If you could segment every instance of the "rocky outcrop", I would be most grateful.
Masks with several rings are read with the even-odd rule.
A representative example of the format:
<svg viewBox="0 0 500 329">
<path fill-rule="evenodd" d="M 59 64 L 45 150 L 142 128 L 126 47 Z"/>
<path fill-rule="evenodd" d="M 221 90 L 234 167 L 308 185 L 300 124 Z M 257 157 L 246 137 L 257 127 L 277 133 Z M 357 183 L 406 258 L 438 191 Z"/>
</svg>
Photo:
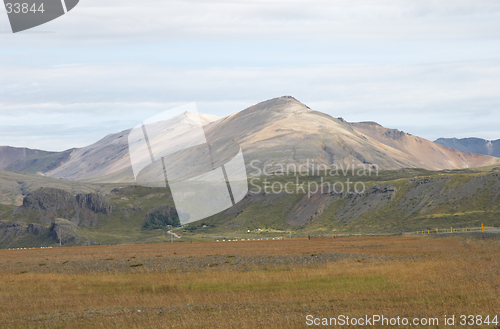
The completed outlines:
<svg viewBox="0 0 500 329">
<path fill-rule="evenodd" d="M 37 223 L 31 223 L 27 225 L 23 222 L 17 222 L 9 223 L 4 221 L 0 221 L 0 244 L 3 247 L 17 246 L 22 247 L 33 247 L 34 245 L 33 241 L 40 241 L 34 236 L 42 236 L 43 240 L 46 238 L 51 238 L 54 242 L 64 244 L 72 244 L 76 245 L 81 243 L 82 238 L 87 245 L 95 243 L 95 241 L 87 239 L 79 233 L 79 226 L 68 220 L 60 218 L 56 218 L 48 227 Z"/>
<path fill-rule="evenodd" d="M 3 228 L 6 232 L 7 233 L 12 233 L 16 236 L 21 235 L 25 230 L 24 226 L 19 222 L 8 223 L 1 221 L 0 222 L 0 228 Z"/>
<path fill-rule="evenodd" d="M 23 223 L 19 222 L 7 223 L 9 222 L 0 221 L 0 243 L 8 239 L 14 239 L 18 238 L 26 233 L 26 229 L 23 225 Z"/>
<path fill-rule="evenodd" d="M 29 223 L 31 224 L 28 224 L 27 233 L 32 233 L 35 235 L 39 235 L 43 233 L 48 229 L 47 227 L 40 224 L 33 223 Z"/>
<path fill-rule="evenodd" d="M 76 203 L 75 197 L 68 192 L 63 190 L 51 188 L 42 188 L 26 196 L 23 200 L 23 204 L 20 208 L 25 210 L 50 211 L 58 211 L 74 207 Z"/>
<path fill-rule="evenodd" d="M 7 238 L 14 238 L 19 237 L 23 235 L 31 233 L 37 235 L 44 233 L 48 228 L 48 227 L 39 224 L 33 223 L 28 224 L 28 226 L 23 222 L 17 222 L 9 223 L 4 221 L 0 221 L 0 243 Z"/>
<path fill-rule="evenodd" d="M 51 225 L 50 230 L 51 237 L 58 242 L 60 241 L 62 245 L 63 244 L 73 243 L 77 245 L 81 237 L 78 233 L 79 227 L 75 224 L 70 221 L 61 218 L 57 218 Z"/>
<path fill-rule="evenodd" d="M 387 137 L 393 139 L 398 139 L 402 138 L 407 135 L 405 132 L 395 129 L 387 129 L 387 131 L 383 134 Z"/>
<path fill-rule="evenodd" d="M 79 194 L 76 196 L 76 200 L 80 208 L 86 208 L 91 210 L 95 213 L 111 214 L 111 212 L 116 208 L 112 204 L 105 200 L 103 196 L 96 193 L 90 193 L 88 194 Z"/>
<path fill-rule="evenodd" d="M 39 215 L 39 221 L 49 224 L 56 218 L 67 218 L 77 225 L 89 226 L 91 225 L 96 226 L 98 218 L 97 213 L 107 214 L 111 214 L 115 207 L 102 196 L 96 193 L 82 194 L 75 196 L 64 190 L 52 188 L 41 188 L 26 196 L 23 200 L 23 205 L 16 209 L 15 213 L 20 214 L 26 211 L 37 211 Z"/>
</svg>

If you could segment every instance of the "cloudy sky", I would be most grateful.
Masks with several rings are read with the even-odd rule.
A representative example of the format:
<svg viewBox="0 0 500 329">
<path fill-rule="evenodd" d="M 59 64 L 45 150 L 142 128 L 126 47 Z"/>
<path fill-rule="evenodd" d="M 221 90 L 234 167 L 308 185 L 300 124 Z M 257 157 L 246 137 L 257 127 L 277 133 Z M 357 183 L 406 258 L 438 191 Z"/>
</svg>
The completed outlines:
<svg viewBox="0 0 500 329">
<path fill-rule="evenodd" d="M 200 112 L 223 116 L 241 110 L 258 102 L 283 95 L 291 95 L 314 109 L 351 121 L 372 121 L 433 140 L 439 137 L 477 137 L 500 140 L 500 2 L 496 0 L 458 0 L 454 1 L 408 0 L 273 0 L 237 1 L 83 0 L 71 12 L 53 21 L 27 31 L 12 34 L 4 7 L 0 8 L 0 144 L 54 150 L 85 146 L 108 134 L 132 127 L 150 116 L 175 106 L 196 101 Z"/>
</svg>

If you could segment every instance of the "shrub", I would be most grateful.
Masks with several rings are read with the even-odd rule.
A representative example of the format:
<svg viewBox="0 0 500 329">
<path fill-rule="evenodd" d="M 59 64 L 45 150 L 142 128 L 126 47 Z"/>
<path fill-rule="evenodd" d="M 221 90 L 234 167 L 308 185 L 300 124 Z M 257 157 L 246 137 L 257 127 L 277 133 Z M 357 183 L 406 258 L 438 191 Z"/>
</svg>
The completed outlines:
<svg viewBox="0 0 500 329">
<path fill-rule="evenodd" d="M 174 207 L 166 206 L 158 206 L 160 207 L 155 207 L 149 211 L 146 215 L 146 220 L 142 228 L 146 230 L 159 229 L 165 228 L 168 226 L 179 226 L 180 222 L 179 217 Z"/>
</svg>

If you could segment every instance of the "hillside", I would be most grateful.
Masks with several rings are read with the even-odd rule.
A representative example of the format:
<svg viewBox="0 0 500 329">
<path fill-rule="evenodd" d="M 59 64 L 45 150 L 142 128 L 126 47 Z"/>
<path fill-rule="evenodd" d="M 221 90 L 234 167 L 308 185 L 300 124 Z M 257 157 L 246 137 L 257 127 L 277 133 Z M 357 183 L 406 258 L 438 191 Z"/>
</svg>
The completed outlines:
<svg viewBox="0 0 500 329">
<path fill-rule="evenodd" d="M 368 122 L 352 123 L 350 124 L 356 131 L 374 139 L 377 141 L 389 146 L 411 156 L 417 164 L 411 167 L 417 167 L 435 170 L 447 169 L 470 168 L 490 165 L 499 162 L 494 158 L 486 158 L 483 156 L 458 150 L 434 143 L 425 139 L 394 129 L 388 129 L 376 123 Z"/>
<path fill-rule="evenodd" d="M 500 157 L 500 140 L 490 141 L 484 139 L 478 138 L 465 138 L 461 139 L 453 138 L 440 138 L 435 141 L 435 143 L 455 149 L 463 151 L 472 153 L 492 156 L 496 157 Z"/>
<path fill-rule="evenodd" d="M 101 195 L 83 194 L 75 196 L 62 190 L 44 189 L 35 191 L 24 198 L 23 205 L 19 207 L 0 205 L 0 248 L 42 245 L 57 245 L 59 240 L 55 227 L 62 225 L 68 230 L 67 245 L 95 244 L 150 243 L 170 240 L 170 235 L 164 232 L 173 229 L 177 235 L 175 241 L 211 240 L 221 237 L 271 237 L 293 232 L 294 236 L 306 236 L 310 234 L 400 233 L 417 230 L 429 230 L 479 226 L 483 223 L 488 226 L 500 227 L 500 167 L 491 167 L 478 170 L 432 171 L 413 169 L 381 172 L 378 176 L 355 177 L 349 174 L 338 177 L 323 177 L 324 182 L 341 182 L 345 184 L 347 179 L 363 182 L 367 188 L 362 194 L 327 190 L 287 193 L 283 191 L 273 192 L 269 187 L 274 183 L 296 182 L 297 178 L 306 184 L 320 181 L 322 177 L 314 176 L 289 177 L 277 175 L 270 177 L 265 191 L 263 181 L 252 181 L 250 193 L 234 207 L 208 218 L 186 225 L 182 228 L 144 229 L 147 216 L 157 209 L 174 207 L 170 189 L 133 186 L 118 188 Z M 74 223 L 69 224 L 60 218 Z"/>
<path fill-rule="evenodd" d="M 379 177 L 354 178 L 360 181 L 365 181 L 367 191 L 359 194 L 345 191 L 341 194 L 326 190 L 315 193 L 272 193 L 272 182 L 285 182 L 294 180 L 287 177 L 273 177 L 269 183 L 267 191 L 263 189 L 258 193 L 252 193 L 235 207 L 202 222 L 211 229 L 205 229 L 207 233 L 211 231 L 216 232 L 225 226 L 226 230 L 239 228 L 274 230 L 292 230 L 296 232 L 351 233 L 357 232 L 362 233 L 386 232 L 395 233 L 416 230 L 456 227 L 478 226 L 482 223 L 500 225 L 500 168 L 495 168 L 493 172 L 477 173 L 460 173 L 419 171 L 412 178 L 390 178 L 391 172 L 384 173 Z M 348 177 L 331 177 L 330 182 L 340 181 L 345 182 Z M 320 177 L 308 177 L 300 181 L 319 182 Z M 405 172 L 394 172 L 401 177 Z"/>
</svg>

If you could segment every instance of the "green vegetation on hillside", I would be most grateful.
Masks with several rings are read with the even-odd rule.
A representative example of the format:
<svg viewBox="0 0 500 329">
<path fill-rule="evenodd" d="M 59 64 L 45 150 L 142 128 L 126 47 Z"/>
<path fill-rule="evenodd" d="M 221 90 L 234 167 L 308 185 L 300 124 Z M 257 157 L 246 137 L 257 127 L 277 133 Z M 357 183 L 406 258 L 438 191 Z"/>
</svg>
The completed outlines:
<svg viewBox="0 0 500 329">
<path fill-rule="evenodd" d="M 180 222 L 179 217 L 175 209 L 169 206 L 160 206 L 154 208 L 148 212 L 146 216 L 146 220 L 142 228 L 148 230 L 157 229 L 162 229 L 171 226 L 180 226 Z"/>
<path fill-rule="evenodd" d="M 416 169 L 409 169 L 381 172 L 377 175 L 357 177 L 350 175 L 335 177 L 323 177 L 323 181 L 332 183 L 349 181 L 362 182 L 366 185 L 366 192 L 359 195 L 346 193 L 314 193 L 310 195 L 299 190 L 298 193 L 273 193 L 272 186 L 291 182 L 289 188 L 294 189 L 302 183 L 313 186 L 322 180 L 319 176 L 292 176 L 280 175 L 268 176 L 265 183 L 262 177 L 249 183 L 250 193 L 234 207 L 194 223 L 180 226 L 170 189 L 133 186 L 112 189 L 117 185 L 100 185 L 100 191 L 110 191 L 104 196 L 115 208 L 111 214 L 96 213 L 94 221 L 87 221 L 85 225 L 80 224 L 79 234 L 81 238 L 79 243 L 104 244 L 153 243 L 169 241 L 172 237 L 162 231 L 170 225 L 175 237 L 172 241 L 213 240 L 224 237 L 234 237 L 245 238 L 293 236 L 352 234 L 400 234 L 405 232 L 466 227 L 477 227 L 481 225 L 500 227 L 500 184 L 499 173 L 493 168 L 480 168 L 449 171 L 431 171 Z M 17 222 L 26 233 L 30 224 L 38 224 L 49 228 L 53 219 L 49 215 L 34 211 L 14 212 L 15 206 L 0 205 L 0 220 L 8 225 Z M 0 228 L 0 247 L 35 245 L 41 243 L 58 244 L 46 233 L 39 235 L 5 233 L 15 228 Z M 37 184 L 42 184 L 45 177 L 37 177 Z M 61 180 L 61 188 L 65 188 L 67 183 Z"/>
</svg>

